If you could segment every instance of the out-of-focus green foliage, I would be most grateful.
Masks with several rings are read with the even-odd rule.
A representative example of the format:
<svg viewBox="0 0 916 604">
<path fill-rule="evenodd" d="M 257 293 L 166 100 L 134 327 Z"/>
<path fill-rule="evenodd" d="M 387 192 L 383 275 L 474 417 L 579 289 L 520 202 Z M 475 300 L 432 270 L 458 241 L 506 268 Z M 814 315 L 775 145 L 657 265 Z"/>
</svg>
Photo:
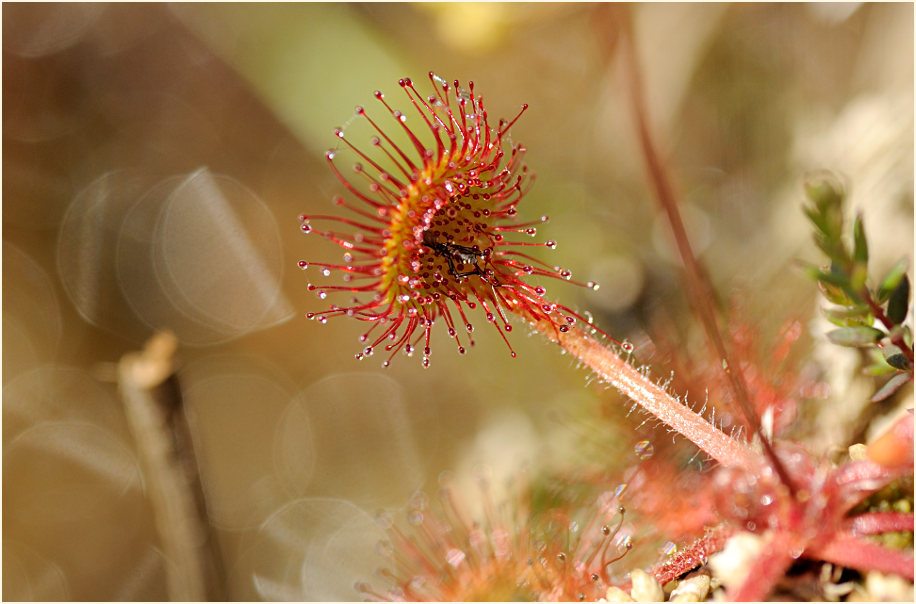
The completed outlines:
<svg viewBox="0 0 916 604">
<path fill-rule="evenodd" d="M 872 362 L 865 370 L 871 375 L 901 372 L 890 380 L 872 397 L 873 401 L 882 401 L 911 379 L 913 374 L 913 347 L 911 330 L 905 323 L 909 309 L 910 285 L 906 271 L 907 259 L 899 260 L 880 281 L 876 291 L 869 286 L 868 261 L 868 244 L 862 216 L 858 214 L 853 221 L 851 249 L 844 235 L 844 188 L 833 175 L 821 174 L 809 180 L 804 187 L 811 204 L 804 207 L 804 211 L 814 227 L 814 242 L 830 261 L 826 267 L 806 266 L 806 272 L 817 280 L 824 298 L 835 306 L 825 310 L 825 317 L 839 327 L 827 333 L 827 337 L 836 344 L 849 347 L 877 347 L 881 354 L 871 354 Z"/>
</svg>

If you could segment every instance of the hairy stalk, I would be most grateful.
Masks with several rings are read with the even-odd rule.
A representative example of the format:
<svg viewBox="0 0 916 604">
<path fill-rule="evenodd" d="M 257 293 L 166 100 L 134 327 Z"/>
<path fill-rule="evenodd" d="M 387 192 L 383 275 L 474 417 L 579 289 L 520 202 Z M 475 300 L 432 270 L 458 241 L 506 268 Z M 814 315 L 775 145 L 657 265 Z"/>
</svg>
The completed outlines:
<svg viewBox="0 0 916 604">
<path fill-rule="evenodd" d="M 714 306 L 715 294 L 706 270 L 694 254 L 678 208 L 678 204 L 667 171 L 658 153 L 649 129 L 647 110 L 629 10 L 622 10 L 620 20 L 623 60 L 630 91 L 630 98 L 635 119 L 639 141 L 655 195 L 670 225 L 677 248 L 684 265 L 687 291 L 692 306 L 700 319 L 707 337 L 720 359 L 722 367 L 737 401 L 749 424 L 757 433 L 767 455 L 783 483 L 794 493 L 794 486 L 787 472 L 775 454 L 768 440 L 762 432 L 760 420 L 750 401 L 749 391 L 743 374 L 731 361 L 729 353 L 719 329 Z"/>
<path fill-rule="evenodd" d="M 738 467 L 754 475 L 762 470 L 759 456 L 752 450 L 724 433 L 670 394 L 663 388 L 618 356 L 614 351 L 579 328 L 574 327 L 565 332 L 559 331 L 553 323 L 519 313 L 540 333 L 561 346 L 579 361 L 590 368 L 601 378 L 672 429 L 686 437 L 723 466 Z"/>
<path fill-rule="evenodd" d="M 877 543 L 863 539 L 857 535 L 840 533 L 836 535 L 826 543 L 808 548 L 805 555 L 846 567 L 872 570 L 899 575 L 911 581 L 914 576 L 914 559 L 911 553 L 883 546 Z"/>
</svg>

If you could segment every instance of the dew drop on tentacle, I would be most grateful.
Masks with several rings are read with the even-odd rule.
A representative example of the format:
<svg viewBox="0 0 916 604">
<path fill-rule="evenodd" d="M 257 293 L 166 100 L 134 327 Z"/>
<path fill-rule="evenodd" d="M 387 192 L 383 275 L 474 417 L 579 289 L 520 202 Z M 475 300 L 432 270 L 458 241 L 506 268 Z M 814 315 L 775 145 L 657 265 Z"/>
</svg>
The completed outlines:
<svg viewBox="0 0 916 604">
<path fill-rule="evenodd" d="M 298 263 L 299 268 L 302 270 L 305 270 L 309 267 L 308 262 L 304 261 L 305 260 L 300 260 Z"/>
<path fill-rule="evenodd" d="M 628 353 L 632 353 L 634 351 L 635 347 L 633 344 L 628 341 L 625 341 L 621 343 L 621 347 L 624 351 Z"/>
<path fill-rule="evenodd" d="M 634 445 L 634 452 L 638 458 L 642 460 L 649 459 L 654 453 L 654 445 L 648 440 L 643 440 Z"/>
</svg>

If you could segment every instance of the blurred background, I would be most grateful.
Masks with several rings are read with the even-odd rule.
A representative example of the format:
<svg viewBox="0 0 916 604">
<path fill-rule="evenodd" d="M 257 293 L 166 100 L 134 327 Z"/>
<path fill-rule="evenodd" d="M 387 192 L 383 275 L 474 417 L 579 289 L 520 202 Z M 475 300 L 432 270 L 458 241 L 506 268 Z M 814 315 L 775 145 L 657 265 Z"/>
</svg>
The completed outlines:
<svg viewBox="0 0 916 604">
<path fill-rule="evenodd" d="M 115 362 L 165 328 L 178 337 L 178 373 L 223 581 L 222 596 L 231 599 L 355 599 L 351 586 L 377 568 L 375 512 L 400 508 L 417 489 L 434 490 L 441 471 L 487 472 L 499 478 L 563 463 L 576 456 L 563 414 L 610 396 L 554 347 L 518 328 L 511 334 L 516 360 L 491 329 L 476 330 L 477 345 L 461 358 L 442 328 L 434 333 L 432 367 L 422 371 L 419 358 L 354 360 L 364 326 L 341 318 L 322 326 L 303 315 L 326 308 L 305 286 L 319 275 L 297 271 L 298 259 L 340 261 L 340 250 L 324 239 L 300 235 L 297 215 L 332 212 L 331 197 L 343 191 L 323 156 L 359 104 L 387 123 L 371 92 L 382 89 L 395 107 L 406 107 L 396 80 L 409 75 L 426 92 L 430 69 L 448 79 L 473 80 L 492 117 L 514 117 L 524 102 L 530 108 L 513 128 L 513 139 L 525 144 L 536 184 L 519 208 L 522 221 L 551 216 L 537 237 L 560 242 L 538 256 L 602 287 L 596 292 L 562 283 L 545 283 L 557 301 L 594 315 L 599 326 L 621 340 L 645 342 L 654 329 L 677 329 L 688 314 L 677 265 L 644 173 L 609 21 L 593 4 L 309 4 L 303 5 L 3 4 L 3 599 L 21 600 L 164 600 L 169 565 L 155 528 L 147 485 L 115 380 Z M 631 5 L 650 113 L 661 151 L 668 159 L 691 235 L 723 298 L 739 298 L 747 319 L 774 333 L 786 319 L 803 319 L 809 346 L 823 336 L 807 322 L 817 315 L 816 291 L 792 262 L 818 260 L 801 209 L 803 175 L 827 167 L 847 180 L 853 208 L 864 211 L 875 275 L 913 250 L 913 8 L 912 4 L 769 4 Z"/>
</svg>

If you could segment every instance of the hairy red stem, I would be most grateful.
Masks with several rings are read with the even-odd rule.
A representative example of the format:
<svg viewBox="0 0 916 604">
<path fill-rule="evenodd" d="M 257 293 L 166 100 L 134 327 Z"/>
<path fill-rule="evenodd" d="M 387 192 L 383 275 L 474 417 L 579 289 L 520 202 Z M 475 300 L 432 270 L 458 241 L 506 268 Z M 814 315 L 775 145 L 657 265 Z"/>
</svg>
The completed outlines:
<svg viewBox="0 0 916 604">
<path fill-rule="evenodd" d="M 858 515 L 848 521 L 849 530 L 855 534 L 864 535 L 879 534 L 889 532 L 914 532 L 914 514 L 897 512 L 872 512 Z"/>
<path fill-rule="evenodd" d="M 722 465 L 741 468 L 749 473 L 758 475 L 762 468 L 760 456 L 736 439 L 731 438 L 674 397 L 644 374 L 621 358 L 610 348 L 581 329 L 573 327 L 566 332 L 560 332 L 553 323 L 523 315 L 535 329 L 552 341 L 556 342 L 579 361 L 590 368 L 601 378 L 672 429 L 684 436 Z"/>
<path fill-rule="evenodd" d="M 805 553 L 805 557 L 826 561 L 839 565 L 860 570 L 873 570 L 900 575 L 912 581 L 914 577 L 914 560 L 912 552 L 887 548 L 874 542 L 848 534 L 838 534 L 829 541 L 822 545 L 809 547 Z"/>
</svg>

